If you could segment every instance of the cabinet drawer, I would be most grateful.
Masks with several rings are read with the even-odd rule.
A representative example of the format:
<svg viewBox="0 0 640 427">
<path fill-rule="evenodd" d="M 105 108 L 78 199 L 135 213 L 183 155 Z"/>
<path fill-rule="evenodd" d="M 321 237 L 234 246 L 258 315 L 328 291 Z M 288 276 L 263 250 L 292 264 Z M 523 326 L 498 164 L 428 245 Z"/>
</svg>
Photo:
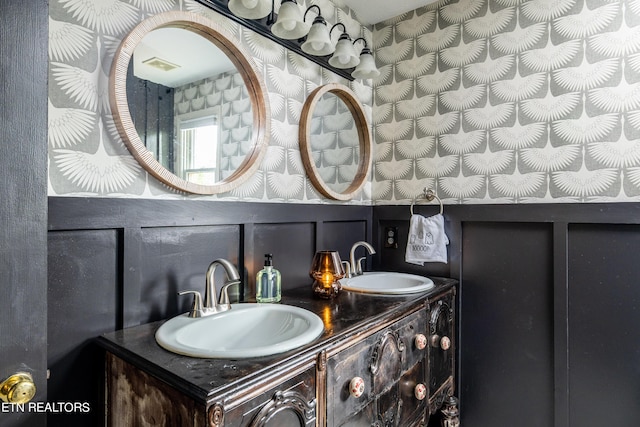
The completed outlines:
<svg viewBox="0 0 640 427">
<path fill-rule="evenodd" d="M 239 406 L 225 411 L 223 427 L 310 427 L 316 424 L 315 372 L 314 367 L 292 378 Z"/>
</svg>

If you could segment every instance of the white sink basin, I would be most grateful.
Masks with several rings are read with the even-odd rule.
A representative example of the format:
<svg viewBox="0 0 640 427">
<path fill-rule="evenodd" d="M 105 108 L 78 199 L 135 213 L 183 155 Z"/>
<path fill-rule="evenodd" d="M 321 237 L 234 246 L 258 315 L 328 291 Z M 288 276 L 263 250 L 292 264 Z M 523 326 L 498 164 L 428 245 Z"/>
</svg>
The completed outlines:
<svg viewBox="0 0 640 427">
<path fill-rule="evenodd" d="M 190 318 L 185 314 L 168 320 L 157 331 L 155 337 L 159 345 L 172 352 L 193 357 L 208 358 L 229 358 L 233 359 L 266 356 L 285 352 L 311 343 L 323 333 L 324 329 L 323 321 L 314 313 L 298 307 L 281 304 L 244 304 L 232 304 L 232 310 L 200 318 Z"/>
<path fill-rule="evenodd" d="M 350 278 L 341 279 L 340 282 L 343 290 L 355 292 L 376 294 L 393 295 L 397 295 L 419 293 L 429 290 L 435 286 L 432 280 L 426 277 L 411 274 L 391 272 L 365 272 L 364 274 Z"/>
</svg>

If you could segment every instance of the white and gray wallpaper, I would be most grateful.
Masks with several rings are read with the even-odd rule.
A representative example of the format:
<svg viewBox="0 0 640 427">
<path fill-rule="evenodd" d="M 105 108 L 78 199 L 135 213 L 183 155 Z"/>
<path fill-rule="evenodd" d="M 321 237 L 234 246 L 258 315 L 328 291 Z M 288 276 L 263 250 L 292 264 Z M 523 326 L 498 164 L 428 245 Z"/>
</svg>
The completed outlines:
<svg viewBox="0 0 640 427">
<path fill-rule="evenodd" d="M 375 55 L 382 74 L 375 84 L 374 117 L 375 133 L 373 199 L 380 204 L 407 202 L 427 187 L 433 188 L 445 203 L 552 203 L 637 201 L 640 195 L 640 0 L 460 0 L 440 3 L 419 9 L 375 26 L 374 33 Z"/>
<path fill-rule="evenodd" d="M 303 104 L 309 93 L 322 84 L 336 82 L 348 85 L 367 107 L 367 114 L 371 120 L 373 100 L 371 81 L 348 81 L 310 61 L 247 29 L 192 0 L 50 0 L 49 51 L 49 196 L 160 198 L 183 198 L 320 203 L 329 203 L 313 187 L 305 174 L 298 144 L 298 125 Z M 170 10 L 183 10 L 205 15 L 222 26 L 240 42 L 256 64 L 257 72 L 263 77 L 267 90 L 271 112 L 271 136 L 267 153 L 258 172 L 244 184 L 231 192 L 215 196 L 194 196 L 177 192 L 160 183 L 146 173 L 131 156 L 114 126 L 108 99 L 108 77 L 114 54 L 119 44 L 132 28 L 147 17 Z M 340 0 L 298 1 L 302 7 L 317 3 L 330 25 L 338 21 L 344 22 L 353 37 L 363 35 L 371 41 L 371 31 L 361 26 Z M 371 204 L 371 187 L 370 182 L 352 203 Z"/>
<path fill-rule="evenodd" d="M 122 38 L 142 19 L 167 10 L 187 10 L 206 15 L 228 29 L 250 53 L 266 83 L 272 115 L 270 147 L 257 174 L 235 191 L 209 198 L 215 199 L 320 203 L 328 202 L 314 190 L 304 172 L 298 145 L 298 123 L 304 100 L 316 86 L 335 81 L 347 84 L 357 94 L 372 119 L 374 139 L 374 174 L 354 203 L 407 203 L 425 187 L 434 188 L 445 203 L 565 203 L 638 201 L 640 194 L 640 0 L 475 0 L 441 1 L 374 26 L 372 35 L 339 0 L 311 0 L 299 2 L 306 6 L 317 3 L 330 23 L 344 21 L 353 37 L 360 33 L 373 40 L 374 54 L 382 75 L 375 81 L 347 82 L 315 64 L 242 27 L 192 0 L 52 0 L 50 4 L 49 153 L 49 194 L 61 196 L 163 198 L 204 198 L 175 192 L 148 176 L 130 155 L 114 127 L 108 102 L 108 75 L 113 55 Z"/>
</svg>

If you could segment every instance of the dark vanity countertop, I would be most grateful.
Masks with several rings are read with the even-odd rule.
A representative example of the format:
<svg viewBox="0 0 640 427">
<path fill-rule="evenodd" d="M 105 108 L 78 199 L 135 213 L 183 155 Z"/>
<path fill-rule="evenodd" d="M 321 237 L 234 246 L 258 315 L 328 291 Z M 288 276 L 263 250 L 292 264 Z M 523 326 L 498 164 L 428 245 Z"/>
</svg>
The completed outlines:
<svg viewBox="0 0 640 427">
<path fill-rule="evenodd" d="M 397 317 L 399 313 L 411 312 L 424 304 L 426 300 L 447 290 L 458 282 L 454 279 L 432 278 L 437 287 L 428 292 L 409 296 L 375 296 L 342 291 L 335 300 L 320 300 L 312 297 L 310 286 L 284 291 L 281 303 L 302 307 L 316 313 L 324 321 L 325 330 L 319 339 L 308 345 L 292 351 L 272 356 L 237 360 L 223 359 L 202 359 L 179 355 L 162 349 L 155 341 L 155 332 L 164 321 L 137 326 L 106 334 L 97 339 L 98 344 L 111 353 L 134 366 L 163 381 L 180 391 L 203 403 L 235 393 L 240 383 L 246 387 L 248 383 L 269 380 L 270 373 L 290 369 L 305 363 L 312 367 L 318 353 L 330 345 L 353 336 L 366 333 L 373 327 Z"/>
</svg>

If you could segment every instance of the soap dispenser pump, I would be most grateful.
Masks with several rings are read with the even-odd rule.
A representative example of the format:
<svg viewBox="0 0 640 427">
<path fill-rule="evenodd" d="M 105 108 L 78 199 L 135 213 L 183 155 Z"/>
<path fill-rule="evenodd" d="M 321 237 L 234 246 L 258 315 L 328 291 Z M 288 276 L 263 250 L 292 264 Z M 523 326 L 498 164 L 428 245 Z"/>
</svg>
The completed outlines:
<svg viewBox="0 0 640 427">
<path fill-rule="evenodd" d="M 279 271 L 273 267 L 273 254 L 265 254 L 264 268 L 256 274 L 256 299 L 258 303 L 266 303 L 279 302 L 281 299 L 281 275 Z"/>
</svg>

